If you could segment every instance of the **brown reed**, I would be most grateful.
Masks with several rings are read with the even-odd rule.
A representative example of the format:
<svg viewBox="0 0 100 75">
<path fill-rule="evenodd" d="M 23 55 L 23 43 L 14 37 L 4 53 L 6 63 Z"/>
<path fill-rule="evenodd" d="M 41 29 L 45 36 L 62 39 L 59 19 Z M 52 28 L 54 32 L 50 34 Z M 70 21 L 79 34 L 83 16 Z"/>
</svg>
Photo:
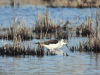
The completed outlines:
<svg viewBox="0 0 100 75">
<path fill-rule="evenodd" d="M 87 17 L 85 26 L 83 27 L 82 28 L 82 34 L 81 32 L 82 36 L 87 36 L 87 33 L 89 35 L 93 33 L 92 25 L 93 21 L 88 18 L 90 17 Z"/>
</svg>

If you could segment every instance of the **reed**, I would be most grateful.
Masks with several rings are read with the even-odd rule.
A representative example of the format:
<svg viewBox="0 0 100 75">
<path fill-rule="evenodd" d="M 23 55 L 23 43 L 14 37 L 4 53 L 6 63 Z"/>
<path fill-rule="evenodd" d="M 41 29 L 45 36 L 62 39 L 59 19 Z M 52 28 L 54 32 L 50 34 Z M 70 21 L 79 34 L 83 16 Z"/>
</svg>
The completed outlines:
<svg viewBox="0 0 100 75">
<path fill-rule="evenodd" d="M 38 14 L 38 19 L 36 23 L 36 27 L 34 31 L 34 32 L 39 33 L 41 32 L 40 30 L 42 29 L 42 33 L 43 32 L 46 33 L 47 32 L 48 33 L 52 33 L 56 31 L 57 27 L 56 28 L 54 23 L 53 25 L 51 18 L 50 17 L 50 10 L 49 13 L 49 17 L 47 14 L 47 9 L 45 9 L 45 12 L 43 16 L 39 11 Z M 42 24 L 41 25 L 41 23 L 42 23 Z M 58 26 L 58 25 L 57 24 L 57 26 Z"/>
<path fill-rule="evenodd" d="M 86 23 L 84 27 L 82 27 L 82 34 L 81 32 L 82 36 L 87 36 L 87 33 L 89 35 L 93 33 L 92 24 L 93 22 L 91 18 L 90 20 L 88 16 L 86 19 Z"/>
<path fill-rule="evenodd" d="M 5 35 L 2 36 L 4 39 L 6 38 L 7 40 L 9 39 L 12 40 L 15 39 L 15 36 L 17 37 L 18 40 L 20 40 L 21 39 L 23 41 L 23 40 L 29 40 L 29 39 L 33 39 L 33 36 L 32 36 L 32 28 L 30 28 L 30 31 L 29 31 L 29 28 L 27 28 L 27 26 L 24 27 L 23 25 L 24 25 L 24 22 L 26 22 L 26 20 L 23 19 L 22 22 L 20 23 L 20 25 L 16 25 L 16 23 L 14 23 L 14 26 L 8 29 L 8 30 L 6 30 L 6 36 Z M 20 36 L 20 39 L 18 37 Z M 30 26 L 31 27 L 31 26 Z"/>
<path fill-rule="evenodd" d="M 99 40 L 100 35 L 99 32 L 97 36 L 92 36 L 92 34 L 88 36 L 90 37 L 87 36 L 87 42 L 85 43 L 80 43 L 79 46 L 78 51 L 87 51 L 100 52 L 100 38 Z"/>
</svg>

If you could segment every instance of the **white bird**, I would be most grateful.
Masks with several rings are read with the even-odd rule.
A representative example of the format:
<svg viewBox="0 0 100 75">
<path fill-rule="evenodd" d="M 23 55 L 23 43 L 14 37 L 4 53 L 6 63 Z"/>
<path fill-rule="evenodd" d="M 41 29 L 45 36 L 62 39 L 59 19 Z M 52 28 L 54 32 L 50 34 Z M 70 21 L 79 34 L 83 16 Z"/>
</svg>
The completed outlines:
<svg viewBox="0 0 100 75">
<path fill-rule="evenodd" d="M 51 40 L 43 42 L 41 42 L 42 46 L 43 46 L 50 50 L 51 51 L 53 51 L 55 49 L 60 48 L 64 45 L 67 45 L 65 40 L 63 39 L 59 40 L 61 41 L 55 40 Z M 36 43 L 39 44 L 41 43 Z"/>
</svg>

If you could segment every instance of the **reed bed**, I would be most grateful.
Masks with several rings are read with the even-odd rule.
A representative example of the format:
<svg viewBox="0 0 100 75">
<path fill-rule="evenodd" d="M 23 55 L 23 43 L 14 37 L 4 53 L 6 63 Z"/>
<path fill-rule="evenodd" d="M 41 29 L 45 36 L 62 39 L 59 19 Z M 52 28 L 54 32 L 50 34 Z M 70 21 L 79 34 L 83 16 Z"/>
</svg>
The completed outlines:
<svg viewBox="0 0 100 75">
<path fill-rule="evenodd" d="M 38 14 L 38 20 L 36 15 L 36 21 L 35 30 L 33 30 L 31 24 L 29 29 L 28 27 L 27 29 L 26 21 L 24 18 L 18 25 L 17 20 L 16 22 L 14 18 L 14 23 L 12 23 L 12 27 L 10 27 L 4 30 L 6 33 L 6 35 L 3 34 L 0 38 L 2 38 L 2 47 L 0 47 L 0 55 L 31 55 L 44 56 L 44 54 L 49 55 L 56 55 L 55 53 L 47 51 L 47 52 L 44 51 L 44 47 L 41 44 L 43 38 L 47 38 L 49 36 L 49 39 L 53 38 L 52 37 L 52 33 L 54 37 L 54 38 L 59 39 L 68 39 L 69 35 L 70 32 L 74 33 L 75 31 L 75 27 L 68 27 L 68 24 L 72 23 L 67 21 L 66 22 L 65 24 L 61 26 L 62 22 L 58 24 L 59 25 L 53 23 L 50 17 L 50 10 L 49 13 L 49 17 L 47 14 L 47 10 L 45 10 L 45 14 L 43 16 L 39 11 Z M 100 41 L 98 29 L 98 22 L 96 18 L 96 32 L 95 34 L 93 33 L 92 22 L 93 24 L 92 19 L 91 19 L 87 17 L 86 20 L 86 24 L 84 25 L 82 25 L 78 27 L 76 27 L 76 35 L 80 35 L 80 31 L 82 28 L 82 32 L 81 35 L 83 36 L 87 36 L 87 40 L 88 39 L 86 43 L 84 43 L 84 40 L 82 44 L 81 41 L 78 48 L 78 46 L 76 47 L 72 46 L 71 48 L 68 48 L 72 51 L 93 51 L 100 52 Z M 38 36 L 37 38 L 40 39 L 40 45 L 39 43 L 36 49 L 33 47 L 33 49 L 31 49 L 31 41 L 33 38 L 33 32 L 34 32 L 39 35 Z M 5 46 L 3 43 L 3 39 L 7 39 L 7 43 Z M 30 42 L 28 42 L 28 45 L 24 44 L 25 39 L 26 40 L 30 40 Z M 8 40 L 12 40 L 13 42 L 13 43 L 11 46 L 8 42 Z M 81 13 L 78 17 L 74 18 L 74 20 L 80 16 L 81 15 Z M 48 35 L 49 33 L 50 35 Z M 67 57 L 67 54 L 66 55 Z"/>
<path fill-rule="evenodd" d="M 79 48 L 76 50 L 81 51 L 87 51 L 100 52 L 100 33 L 98 37 L 90 35 L 88 36 L 87 34 L 87 42 L 85 44 L 84 41 L 79 43 Z"/>
<path fill-rule="evenodd" d="M 14 40 L 17 36 L 18 41 L 19 40 L 21 39 L 22 41 L 25 40 L 33 39 L 32 32 L 32 28 L 30 24 L 30 28 L 27 28 L 26 21 L 24 18 L 21 23 L 20 22 L 19 26 L 17 22 L 15 22 L 11 25 L 13 26 L 8 28 L 2 28 L 6 30 L 4 31 L 3 29 L 3 33 L 6 32 L 6 34 L 2 34 L 0 37 L 2 40 L 2 38 L 5 39 L 10 40 Z M 25 23 L 25 27 L 24 25 Z"/>
<path fill-rule="evenodd" d="M 3 43 L 3 37 L 2 37 L 2 47 L 0 47 L 0 55 L 37 55 L 37 56 L 44 56 L 46 54 L 46 55 L 55 55 L 55 53 L 53 53 L 51 54 L 51 52 L 49 54 L 47 54 L 48 52 L 46 52 L 44 51 L 44 47 L 41 44 L 42 39 L 40 35 L 40 44 L 39 43 L 36 49 L 34 47 L 33 48 L 31 47 L 32 45 L 31 45 L 31 39 L 30 39 L 30 42 L 28 42 L 28 45 L 24 43 L 24 41 L 22 41 L 20 38 L 22 37 L 19 36 L 18 38 L 16 36 L 15 39 L 13 39 L 13 44 L 11 45 L 11 44 L 10 45 L 7 38 L 7 43 L 5 44 L 5 43 Z M 19 39 L 18 39 L 19 38 Z"/>
<path fill-rule="evenodd" d="M 93 34 L 93 30 L 92 26 L 93 22 L 91 18 L 90 20 L 88 16 L 86 19 L 86 23 L 83 27 L 82 25 L 82 31 L 81 35 L 83 36 L 87 36 L 88 35 Z"/>
<path fill-rule="evenodd" d="M 38 36 L 39 37 L 35 37 L 39 39 L 40 37 L 40 34 L 42 31 L 43 35 L 42 36 L 46 38 L 49 38 L 49 39 L 53 37 L 52 36 L 53 34 L 56 39 L 60 39 L 65 38 L 63 39 L 68 39 L 68 34 L 67 36 L 68 33 L 63 32 L 66 31 L 67 28 L 65 24 L 65 26 L 60 24 L 63 24 L 63 21 L 58 24 L 58 25 L 54 23 L 53 22 L 50 17 L 50 10 L 49 12 L 49 16 L 48 16 L 46 8 L 45 11 L 44 15 L 39 12 L 38 13 L 38 20 L 36 15 L 37 22 L 36 20 L 35 30 L 34 28 L 33 32 L 35 32 Z M 56 17 L 56 21 L 57 23 L 57 19 Z M 51 36 L 48 35 L 49 33 L 50 35 Z M 36 10 L 35 11 L 36 13 Z M 49 36 L 50 37 L 48 37 L 48 36 Z M 38 35 L 38 34 L 39 34 L 39 35 Z"/>
<path fill-rule="evenodd" d="M 35 50 L 34 46 L 32 50 L 28 45 L 26 48 L 26 45 L 21 44 L 23 45 L 19 45 L 15 43 L 14 44 L 14 45 L 7 44 L 4 46 L 0 47 L 0 55 L 12 55 L 10 56 L 19 55 L 30 55 L 43 56 L 46 54 L 47 55 L 57 55 L 55 53 L 47 51 L 45 52 L 43 47 L 40 45 L 39 44 Z"/>
<path fill-rule="evenodd" d="M 49 13 L 49 17 L 47 14 L 47 10 L 45 10 L 45 14 L 43 16 L 39 11 L 38 15 L 38 19 L 36 23 L 35 30 L 33 30 L 34 32 L 39 33 L 41 32 L 41 29 L 43 33 L 47 33 L 45 32 L 50 33 L 56 32 L 56 30 L 60 27 L 62 27 L 56 24 L 52 23 L 52 21 L 50 17 L 50 10 Z"/>
<path fill-rule="evenodd" d="M 99 9 L 97 9 L 96 14 L 96 24 L 94 21 L 95 25 L 95 29 L 94 30 L 92 25 L 93 23 L 92 18 L 87 17 L 86 22 L 84 26 L 82 25 L 81 27 L 77 28 L 76 33 L 76 34 L 80 34 L 79 33 L 82 28 L 82 34 L 81 32 L 82 36 L 87 36 L 87 41 L 85 42 L 83 41 L 79 42 L 79 46 L 77 45 L 78 46 L 73 46 L 69 48 L 71 52 L 72 51 L 81 51 L 79 52 L 85 51 L 83 52 L 87 51 L 100 52 L 100 35 L 99 31 L 100 33 L 99 26 L 99 18 L 100 20 L 99 13 L 100 15 Z"/>
<path fill-rule="evenodd" d="M 84 36 L 85 35 L 87 35 L 87 40 L 86 42 L 82 41 L 84 42 L 81 41 L 79 44 L 79 47 L 77 46 L 69 48 L 73 51 L 87 51 L 100 52 L 100 39 L 99 26 L 98 25 L 100 17 L 99 16 L 98 17 L 99 13 L 98 11 L 100 10 L 97 10 L 96 15 L 96 24 L 95 22 L 96 27 L 95 31 L 93 31 L 92 24 L 93 23 L 92 20 L 87 19 L 87 21 L 85 27 L 82 31 L 84 31 Z M 84 30 L 84 29 L 85 29 L 86 30 Z"/>
</svg>

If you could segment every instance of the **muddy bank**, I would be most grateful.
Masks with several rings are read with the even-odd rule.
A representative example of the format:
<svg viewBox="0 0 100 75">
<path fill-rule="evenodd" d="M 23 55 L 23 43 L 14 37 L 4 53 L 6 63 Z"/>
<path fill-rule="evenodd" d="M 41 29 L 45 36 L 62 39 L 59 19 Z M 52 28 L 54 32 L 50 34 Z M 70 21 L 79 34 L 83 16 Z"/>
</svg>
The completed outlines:
<svg viewBox="0 0 100 75">
<path fill-rule="evenodd" d="M 19 7 L 19 6 L 24 4 L 28 5 L 26 4 L 37 5 L 45 5 L 45 6 L 54 8 L 61 7 L 68 7 L 81 8 L 94 7 L 100 7 L 100 1 L 98 0 L 15 0 L 15 4 Z M 0 5 L 8 5 L 6 4 L 13 6 L 14 6 L 14 0 L 6 0 L 4 1 L 0 0 Z"/>
<path fill-rule="evenodd" d="M 85 8 L 92 7 L 90 8 L 95 7 L 99 7 L 100 5 L 100 1 L 96 0 L 52 0 L 54 1 L 50 0 L 48 1 L 44 1 L 48 3 L 49 3 L 48 7 L 56 8 L 57 7 L 68 7 L 81 8 Z"/>
</svg>

